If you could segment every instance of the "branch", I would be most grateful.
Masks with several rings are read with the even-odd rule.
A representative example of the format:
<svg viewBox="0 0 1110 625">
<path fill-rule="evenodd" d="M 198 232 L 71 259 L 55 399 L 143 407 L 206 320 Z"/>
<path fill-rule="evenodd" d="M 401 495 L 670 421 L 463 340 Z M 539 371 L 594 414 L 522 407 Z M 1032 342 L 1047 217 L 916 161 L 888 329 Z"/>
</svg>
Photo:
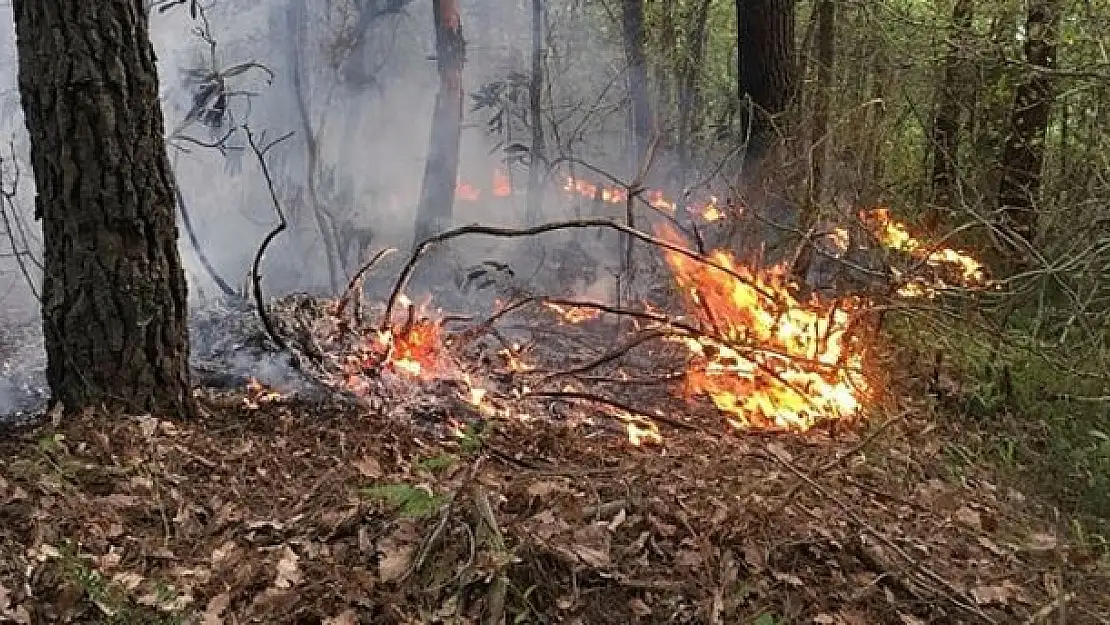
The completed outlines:
<svg viewBox="0 0 1110 625">
<path fill-rule="evenodd" d="M 271 173 L 265 159 L 265 155 L 269 149 L 293 135 L 292 131 L 270 143 L 260 147 L 249 127 L 244 126 L 249 144 L 258 161 L 261 170 L 265 178 L 275 212 L 279 218 L 279 222 L 264 238 L 256 253 L 251 266 L 251 277 L 253 288 L 253 294 L 258 314 L 268 335 L 280 349 L 287 349 L 287 344 L 276 331 L 264 304 L 259 269 L 264 253 L 272 241 L 282 232 L 287 229 L 288 223 L 280 204 Z"/>
</svg>

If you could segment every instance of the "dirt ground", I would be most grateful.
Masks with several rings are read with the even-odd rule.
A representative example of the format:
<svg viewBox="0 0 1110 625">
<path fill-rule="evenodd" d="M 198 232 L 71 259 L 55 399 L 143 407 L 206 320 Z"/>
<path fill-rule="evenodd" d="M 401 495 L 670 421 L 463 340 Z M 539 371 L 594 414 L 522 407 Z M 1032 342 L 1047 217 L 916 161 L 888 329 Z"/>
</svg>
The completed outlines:
<svg viewBox="0 0 1110 625">
<path fill-rule="evenodd" d="M 1092 623 L 1109 623 L 1108 557 L 1076 541 L 1031 497 L 995 481 L 987 471 L 953 465 L 946 449 L 958 432 L 942 423 L 925 402 L 891 404 L 854 429 L 797 436 L 731 434 L 722 422 L 668 419 L 662 444 L 632 447 L 621 430 L 580 404 L 578 419 L 533 418 L 478 420 L 463 428 L 447 408 L 430 417 L 400 416 L 395 407 L 286 400 L 256 390 L 203 396 L 206 418 L 189 422 L 100 414 L 0 431 L 0 622 L 31 623 L 758 623 L 864 624 L 869 623 L 1058 623 Z M 532 416 L 553 404 L 531 403 Z"/>
</svg>

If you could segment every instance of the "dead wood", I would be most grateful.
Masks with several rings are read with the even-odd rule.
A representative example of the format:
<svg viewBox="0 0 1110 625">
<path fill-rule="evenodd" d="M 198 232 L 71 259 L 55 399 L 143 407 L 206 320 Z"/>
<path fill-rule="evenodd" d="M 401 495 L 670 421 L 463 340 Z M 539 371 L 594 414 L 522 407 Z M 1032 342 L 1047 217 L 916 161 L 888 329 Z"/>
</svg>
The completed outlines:
<svg viewBox="0 0 1110 625">
<path fill-rule="evenodd" d="M 259 269 L 266 250 L 273 240 L 288 228 L 288 223 L 278 197 L 270 170 L 265 158 L 267 152 L 274 146 L 292 136 L 292 132 L 286 134 L 270 143 L 260 146 L 249 127 L 244 126 L 249 145 L 255 155 L 265 179 L 271 198 L 273 208 L 278 217 L 279 222 L 263 239 L 254 257 L 251 267 L 251 279 L 255 304 L 258 315 L 270 339 L 281 349 L 287 349 L 287 344 L 275 329 L 264 302 Z"/>
</svg>

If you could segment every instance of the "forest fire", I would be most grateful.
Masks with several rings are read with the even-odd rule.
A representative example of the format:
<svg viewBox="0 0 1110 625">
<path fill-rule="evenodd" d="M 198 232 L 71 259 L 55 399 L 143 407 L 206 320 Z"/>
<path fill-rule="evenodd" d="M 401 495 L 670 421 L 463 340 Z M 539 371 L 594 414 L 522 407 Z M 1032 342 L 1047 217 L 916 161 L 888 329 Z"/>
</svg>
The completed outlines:
<svg viewBox="0 0 1110 625">
<path fill-rule="evenodd" d="M 855 302 L 827 303 L 816 300 L 800 301 L 793 294 L 783 265 L 756 272 L 739 264 L 729 252 L 719 250 L 710 254 L 713 261 L 730 272 L 693 260 L 682 254 L 668 252 L 665 256 L 683 295 L 689 312 L 708 330 L 705 335 L 676 334 L 673 340 L 683 343 L 695 357 L 687 372 L 686 389 L 689 395 L 707 395 L 737 429 L 769 429 L 804 431 L 825 420 L 847 418 L 856 414 L 867 385 L 862 375 L 863 355 L 850 336 L 851 312 L 859 305 Z M 679 240 L 676 232 L 663 228 L 660 234 L 673 241 Z"/>
<path fill-rule="evenodd" d="M 882 245 L 889 249 L 903 252 L 933 268 L 947 267 L 954 268 L 959 274 L 958 279 L 963 287 L 983 287 L 989 285 L 984 266 L 977 260 L 966 254 L 950 248 L 930 249 L 920 240 L 912 236 L 905 225 L 894 220 L 888 208 L 879 208 L 868 211 L 861 211 L 860 218 L 870 229 Z M 907 297 L 935 297 L 938 291 L 949 286 L 942 280 L 938 279 L 930 283 L 916 277 L 909 280 L 898 289 L 898 294 Z"/>
</svg>

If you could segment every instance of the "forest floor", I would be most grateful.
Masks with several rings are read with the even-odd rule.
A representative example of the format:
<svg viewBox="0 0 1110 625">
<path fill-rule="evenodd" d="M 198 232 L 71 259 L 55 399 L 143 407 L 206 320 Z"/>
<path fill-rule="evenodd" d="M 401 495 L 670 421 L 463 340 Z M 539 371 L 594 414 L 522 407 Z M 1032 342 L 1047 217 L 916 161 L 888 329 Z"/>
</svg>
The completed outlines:
<svg viewBox="0 0 1110 625">
<path fill-rule="evenodd" d="M 376 412 L 341 402 L 287 399 L 258 390 L 204 393 L 205 418 L 187 422 L 91 413 L 57 423 L 11 426 L 0 434 L 0 622 L 225 623 L 819 623 L 1057 623 L 1062 604 L 1069 623 L 1110 623 L 1107 555 L 1074 540 L 1036 498 L 1003 483 L 987 469 L 954 460 L 950 443 L 967 435 L 923 402 L 903 399 L 853 429 L 786 436 L 733 434 L 721 423 L 662 427 L 663 443 L 636 448 L 619 431 L 588 420 L 491 420 L 461 432 L 427 427 L 384 404 Z"/>
</svg>

